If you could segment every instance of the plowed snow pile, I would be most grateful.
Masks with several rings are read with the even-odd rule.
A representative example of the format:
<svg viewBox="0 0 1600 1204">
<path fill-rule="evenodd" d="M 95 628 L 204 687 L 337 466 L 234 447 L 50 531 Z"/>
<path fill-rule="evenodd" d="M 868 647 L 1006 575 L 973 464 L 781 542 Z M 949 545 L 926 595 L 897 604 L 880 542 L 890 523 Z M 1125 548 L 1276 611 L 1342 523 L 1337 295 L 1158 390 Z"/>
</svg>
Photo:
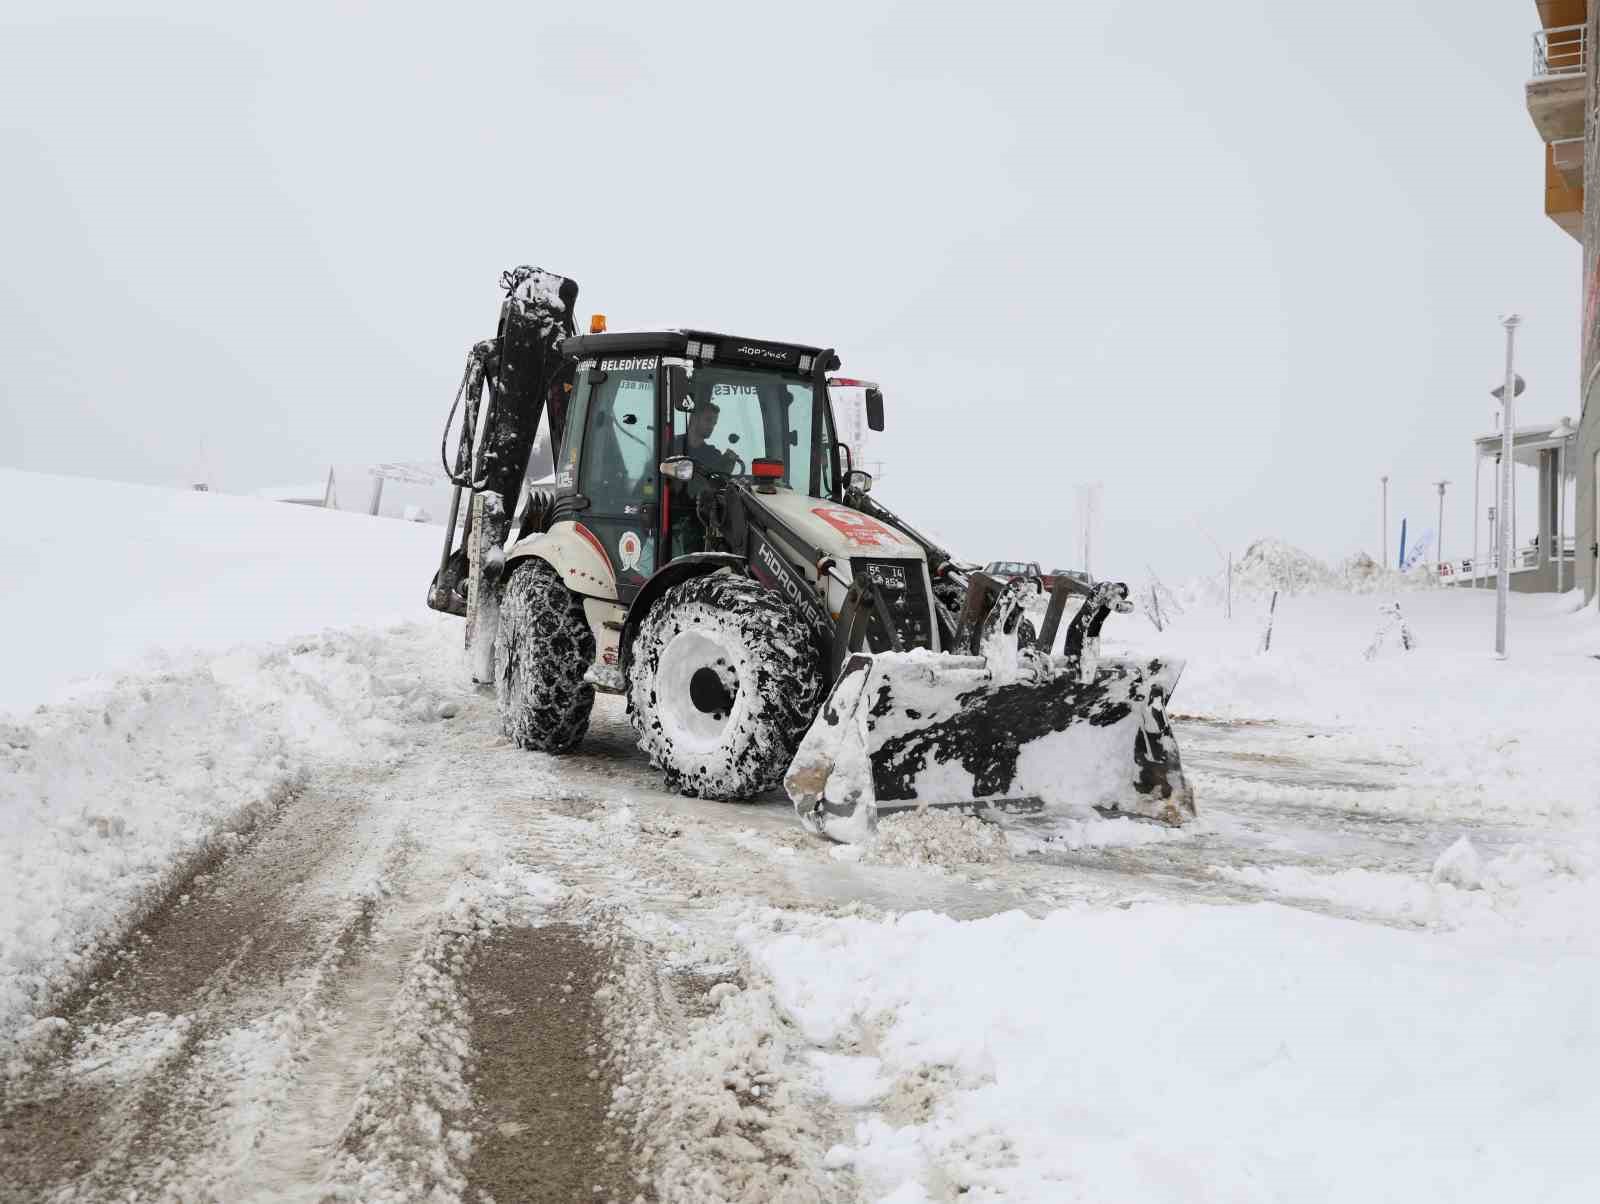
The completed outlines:
<svg viewBox="0 0 1600 1204">
<path fill-rule="evenodd" d="M 875 838 L 861 859 L 884 864 L 942 866 L 946 867 L 998 861 L 1006 856 L 1005 839 L 1000 829 L 977 818 L 946 810 L 929 809 L 890 815 L 879 822 Z"/>
<path fill-rule="evenodd" d="M 250 645 L 211 655 L 179 652 L 321 629 L 325 620 L 376 622 L 422 610 L 418 598 L 438 529 L 245 499 L 0 470 L 0 499 L 7 513 L 49 515 L 54 527 L 12 522 L 0 534 L 0 558 L 14 569 L 0 598 L 0 630 L 7 632 L 5 669 L 0 680 L 0 745 L 0 1024 L 0 1042 L 26 1027 L 67 979 L 92 962 L 193 866 L 259 822 L 322 759 L 367 760 L 379 766 L 392 756 L 404 724 L 438 718 L 442 698 L 389 662 L 378 632 L 332 632 L 276 647 Z M 107 532 L 92 556 L 76 554 L 74 541 L 93 529 Z M 106 665 L 140 664 L 160 670 L 130 677 L 105 674 Z M 28 712 L 24 702 L 67 698 Z"/>
<path fill-rule="evenodd" d="M 830 1162 L 856 1170 L 874 1200 L 1000 1199 L 1042 1204 L 1065 1200 L 1501 1200 L 1527 1197 L 1534 1178 L 1544 1200 L 1586 1201 L 1600 1185 L 1588 1138 L 1600 1120 L 1600 1039 L 1593 1002 L 1600 979 L 1600 939 L 1588 917 L 1600 900 L 1594 881 L 1556 875 L 1486 900 L 1484 925 L 1428 938 L 1267 905 L 1208 909 L 1154 902 L 1125 909 L 1059 911 L 1038 919 L 1016 912 L 963 923 L 936 914 L 804 922 L 747 937 L 755 960 L 774 980 L 781 1005 L 815 1047 L 818 1085 L 838 1104 L 859 1109 L 854 1134 L 829 1152 Z"/>
</svg>

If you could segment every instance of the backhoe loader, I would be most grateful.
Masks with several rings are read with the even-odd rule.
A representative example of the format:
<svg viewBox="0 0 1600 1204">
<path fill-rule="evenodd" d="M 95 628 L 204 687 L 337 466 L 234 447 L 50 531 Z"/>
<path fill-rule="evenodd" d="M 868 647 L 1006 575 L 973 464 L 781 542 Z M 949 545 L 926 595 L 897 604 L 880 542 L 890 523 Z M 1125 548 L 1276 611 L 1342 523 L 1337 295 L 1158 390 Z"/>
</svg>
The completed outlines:
<svg viewBox="0 0 1600 1204">
<path fill-rule="evenodd" d="M 583 741 L 596 692 L 621 694 L 639 747 L 674 790 L 710 799 L 749 800 L 783 783 L 806 829 L 843 842 L 869 838 L 880 814 L 917 807 L 1088 807 L 1180 825 L 1195 809 L 1165 710 L 1183 665 L 1100 656 L 1099 629 L 1110 612 L 1131 610 L 1125 585 L 1057 578 L 1048 592 L 1037 577 L 992 578 L 953 556 L 871 495 L 872 481 L 837 435 L 831 388 L 863 387 L 868 427 L 884 429 L 882 389 L 832 376 L 841 364 L 834 348 L 692 330 L 608 332 L 597 314 L 587 335 L 575 333 L 576 282 L 533 266 L 506 272 L 498 334 L 472 348 L 440 450 L 456 490 L 429 605 L 464 616 L 474 678 L 494 685 L 505 734 L 524 748 L 562 754 Z M 456 412 L 462 415 L 453 462 L 448 449 Z"/>
</svg>

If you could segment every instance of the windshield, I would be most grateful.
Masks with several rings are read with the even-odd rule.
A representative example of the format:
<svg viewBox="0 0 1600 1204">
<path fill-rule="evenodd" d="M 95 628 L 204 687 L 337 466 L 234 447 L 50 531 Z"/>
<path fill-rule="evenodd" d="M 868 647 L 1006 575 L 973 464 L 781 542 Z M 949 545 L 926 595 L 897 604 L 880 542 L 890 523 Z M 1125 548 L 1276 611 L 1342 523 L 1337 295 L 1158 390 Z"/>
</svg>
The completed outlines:
<svg viewBox="0 0 1600 1204">
<path fill-rule="evenodd" d="M 754 459 L 780 460 L 785 467 L 782 484 L 800 493 L 821 497 L 832 496 L 831 430 L 826 405 L 816 406 L 811 380 L 769 372 L 700 365 L 689 380 L 689 397 L 679 399 L 673 408 L 673 453 L 688 455 L 716 471 L 747 476 Z"/>
</svg>

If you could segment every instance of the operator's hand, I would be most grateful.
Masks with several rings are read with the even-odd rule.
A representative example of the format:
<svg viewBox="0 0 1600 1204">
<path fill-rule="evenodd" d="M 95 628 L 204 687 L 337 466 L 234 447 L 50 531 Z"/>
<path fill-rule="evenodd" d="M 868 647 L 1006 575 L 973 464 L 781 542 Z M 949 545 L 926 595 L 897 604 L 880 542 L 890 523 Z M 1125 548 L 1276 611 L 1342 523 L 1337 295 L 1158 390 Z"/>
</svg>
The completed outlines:
<svg viewBox="0 0 1600 1204">
<path fill-rule="evenodd" d="M 740 462 L 738 455 L 730 449 L 721 452 L 721 472 L 725 475 L 732 475 Z"/>
</svg>

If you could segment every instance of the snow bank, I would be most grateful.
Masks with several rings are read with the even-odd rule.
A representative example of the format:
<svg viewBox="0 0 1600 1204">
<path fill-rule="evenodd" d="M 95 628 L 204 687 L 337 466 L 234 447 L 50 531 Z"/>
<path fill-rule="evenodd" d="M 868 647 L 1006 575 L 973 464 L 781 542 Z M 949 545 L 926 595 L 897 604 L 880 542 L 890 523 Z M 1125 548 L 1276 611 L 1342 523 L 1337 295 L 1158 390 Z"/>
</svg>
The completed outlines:
<svg viewBox="0 0 1600 1204">
<path fill-rule="evenodd" d="M 874 838 L 864 849 L 862 860 L 893 865 L 915 865 L 945 867 L 990 863 L 1006 859 L 1007 848 L 1004 830 L 979 818 L 952 811 L 930 809 L 893 814 L 880 820 Z"/>
<path fill-rule="evenodd" d="M 0 594 L 0 632 L 4 632 L 5 665 L 0 677 L 0 711 L 66 697 L 74 680 L 136 666 L 151 651 L 218 650 L 243 641 L 283 640 L 325 628 L 389 623 L 428 615 L 423 599 L 439 555 L 442 529 L 263 500 L 0 469 L 0 512 L 11 517 L 0 529 L 0 560 L 7 578 Z"/>
<path fill-rule="evenodd" d="M 1232 589 L 1235 602 L 1268 598 L 1273 592 L 1292 596 L 1333 591 L 1350 593 L 1405 592 L 1438 588 L 1440 583 L 1425 564 L 1405 573 L 1383 567 L 1364 553 L 1356 553 L 1334 566 L 1281 539 L 1265 538 L 1254 541 L 1233 565 Z M 1225 571 L 1187 581 L 1174 592 L 1180 610 L 1192 605 L 1222 607 L 1229 587 Z"/>
<path fill-rule="evenodd" d="M 1204 910 L 1162 903 L 1121 910 L 1056 912 L 1038 920 L 1016 912 L 965 923 L 923 912 L 877 921 L 847 918 L 745 933 L 754 958 L 772 978 L 784 1010 L 814 1047 L 818 1085 L 840 1106 L 858 1109 L 854 1136 L 830 1151 L 830 1164 L 854 1168 L 874 1198 L 908 1202 L 971 1197 L 1046 1202 L 1074 1199 L 1166 1201 L 1389 1199 L 1592 1199 L 1600 1181 L 1587 1141 L 1600 1117 L 1600 1019 L 1595 1010 L 1597 933 L 1577 922 L 1497 936 L 1409 934 L 1265 905 Z M 1593 914 L 1594 882 L 1569 879 Z"/>
<path fill-rule="evenodd" d="M 244 641 L 280 640 L 325 628 L 427 616 L 442 664 L 457 634 L 422 607 L 439 531 L 400 523 L 248 499 L 0 470 L 0 505 L 19 520 L 0 530 L 0 553 L 9 575 L 0 603 L 0 629 L 6 633 L 5 670 L 0 680 L 0 986 L 0 1038 L 13 1036 L 203 860 L 237 842 L 320 761 L 381 763 L 393 756 L 408 723 L 438 718 L 442 697 L 411 664 L 394 660 L 376 631 L 314 634 L 274 648 Z"/>
<path fill-rule="evenodd" d="M 89 968 L 207 857 L 224 852 L 301 782 L 309 767 L 323 761 L 383 763 L 396 755 L 407 723 L 437 717 L 441 703 L 420 679 L 387 658 L 385 640 L 376 633 L 332 633 L 280 648 L 243 649 L 172 672 L 127 678 L 91 698 L 40 708 L 25 720 L 0 723 L 0 825 L 8 835 L 0 851 L 0 1039 L 27 1027 L 80 972 Z"/>
</svg>

